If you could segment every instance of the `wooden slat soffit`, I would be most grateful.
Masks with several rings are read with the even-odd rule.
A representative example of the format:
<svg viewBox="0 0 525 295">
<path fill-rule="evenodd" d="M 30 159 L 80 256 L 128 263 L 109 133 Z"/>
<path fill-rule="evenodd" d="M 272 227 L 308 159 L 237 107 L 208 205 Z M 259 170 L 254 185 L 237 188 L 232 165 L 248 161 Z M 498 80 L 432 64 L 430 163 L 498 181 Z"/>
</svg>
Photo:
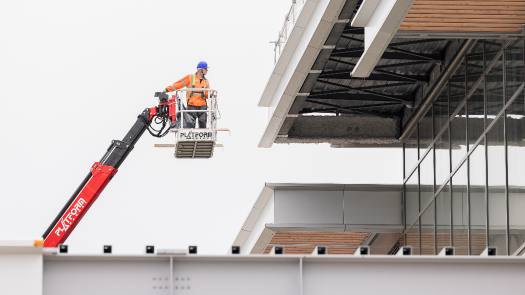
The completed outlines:
<svg viewBox="0 0 525 295">
<path fill-rule="evenodd" d="M 266 249 L 265 249 L 264 254 L 268 254 L 274 245 L 284 246 L 285 254 L 311 254 L 316 245 L 323 246 L 327 246 L 327 254 L 353 254 L 357 248 L 358 245 L 362 245 L 370 236 L 370 233 L 341 233 L 319 232 L 277 232 L 273 237 Z"/>
<path fill-rule="evenodd" d="M 400 27 L 398 31 L 471 32 L 497 32 L 520 33 L 523 28 L 525 23 L 525 0 L 491 1 L 460 1 L 456 0 L 442 1 L 416 0 Z"/>
</svg>

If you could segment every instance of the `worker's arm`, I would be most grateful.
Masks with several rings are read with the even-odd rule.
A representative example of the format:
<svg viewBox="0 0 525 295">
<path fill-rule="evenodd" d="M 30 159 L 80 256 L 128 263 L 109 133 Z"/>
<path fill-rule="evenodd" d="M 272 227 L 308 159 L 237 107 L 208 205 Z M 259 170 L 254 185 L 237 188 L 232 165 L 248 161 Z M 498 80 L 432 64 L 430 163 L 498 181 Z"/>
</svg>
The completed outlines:
<svg viewBox="0 0 525 295">
<path fill-rule="evenodd" d="M 205 91 L 205 99 L 208 99 L 209 97 L 209 91 Z M 209 81 L 207 79 L 206 84 L 207 84 L 205 88 L 208 89 L 210 89 Z"/>
<path fill-rule="evenodd" d="M 164 92 L 172 92 L 178 89 L 184 88 L 187 87 L 191 87 L 191 75 L 188 75 L 182 79 L 175 82 L 171 85 L 165 88 Z"/>
</svg>

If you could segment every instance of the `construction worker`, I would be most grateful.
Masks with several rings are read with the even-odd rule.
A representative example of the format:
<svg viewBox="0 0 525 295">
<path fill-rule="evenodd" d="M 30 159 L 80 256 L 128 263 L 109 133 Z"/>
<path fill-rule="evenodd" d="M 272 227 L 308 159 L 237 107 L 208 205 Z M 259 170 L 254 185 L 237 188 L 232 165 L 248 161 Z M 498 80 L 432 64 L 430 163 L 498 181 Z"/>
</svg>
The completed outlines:
<svg viewBox="0 0 525 295">
<path fill-rule="evenodd" d="M 205 76 L 208 71 L 208 66 L 206 62 L 202 61 L 197 64 L 197 72 L 194 74 L 189 74 L 180 80 L 165 88 L 164 92 L 171 92 L 183 88 L 205 88 L 209 89 L 210 87 L 209 83 Z M 209 91 L 186 91 L 186 98 L 187 110 L 207 110 L 207 100 L 209 96 Z M 194 128 L 197 120 L 200 128 L 206 128 L 207 116 L 206 112 L 198 113 L 200 112 L 184 112 L 184 128 Z M 180 128 L 180 114 L 178 114 L 176 122 L 170 127 L 175 128 Z"/>
</svg>

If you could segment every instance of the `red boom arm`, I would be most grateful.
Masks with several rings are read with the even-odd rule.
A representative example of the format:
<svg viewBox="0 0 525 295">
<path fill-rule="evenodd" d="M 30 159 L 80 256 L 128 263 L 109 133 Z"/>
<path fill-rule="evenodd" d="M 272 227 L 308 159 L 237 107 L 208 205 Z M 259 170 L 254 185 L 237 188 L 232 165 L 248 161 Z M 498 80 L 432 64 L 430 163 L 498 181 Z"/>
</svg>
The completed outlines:
<svg viewBox="0 0 525 295">
<path fill-rule="evenodd" d="M 86 185 L 74 200 L 62 217 L 52 230 L 48 237 L 44 240 L 44 247 L 56 247 L 60 244 L 64 243 L 70 234 L 78 224 L 83 217 L 118 170 L 110 166 L 104 166 L 97 162 L 91 168 L 92 177 Z"/>
<path fill-rule="evenodd" d="M 164 127 L 168 121 L 175 122 L 176 118 L 176 100 L 174 95 L 169 100 L 167 94 L 161 93 L 155 93 L 159 98 L 160 104 L 156 107 L 146 109 L 139 115 L 136 122 L 122 141 L 114 140 L 101 160 L 93 164 L 91 171 L 71 198 L 43 235 L 44 240 L 43 247 L 56 247 L 65 241 L 117 172 L 120 166 L 134 147 L 135 143 L 139 140 L 145 130 L 149 129 L 153 118 L 157 117 L 162 118 Z M 162 128 L 155 133 L 150 130 L 149 131 L 153 136 L 160 137 L 164 136 L 168 130 L 163 131 Z"/>
</svg>

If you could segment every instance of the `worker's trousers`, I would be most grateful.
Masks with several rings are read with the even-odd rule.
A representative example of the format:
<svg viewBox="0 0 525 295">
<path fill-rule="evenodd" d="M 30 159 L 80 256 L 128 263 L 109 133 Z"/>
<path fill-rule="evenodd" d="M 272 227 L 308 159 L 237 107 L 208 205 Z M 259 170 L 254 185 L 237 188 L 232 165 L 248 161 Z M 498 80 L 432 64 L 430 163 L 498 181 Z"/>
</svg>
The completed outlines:
<svg viewBox="0 0 525 295">
<path fill-rule="evenodd" d="M 199 128 L 206 128 L 207 118 L 207 113 L 205 112 L 185 112 L 184 115 L 184 125 L 183 123 L 184 128 L 195 128 L 195 124 L 197 120 L 198 122 Z M 196 106 L 188 105 L 188 110 L 206 110 L 208 106 Z"/>
</svg>

